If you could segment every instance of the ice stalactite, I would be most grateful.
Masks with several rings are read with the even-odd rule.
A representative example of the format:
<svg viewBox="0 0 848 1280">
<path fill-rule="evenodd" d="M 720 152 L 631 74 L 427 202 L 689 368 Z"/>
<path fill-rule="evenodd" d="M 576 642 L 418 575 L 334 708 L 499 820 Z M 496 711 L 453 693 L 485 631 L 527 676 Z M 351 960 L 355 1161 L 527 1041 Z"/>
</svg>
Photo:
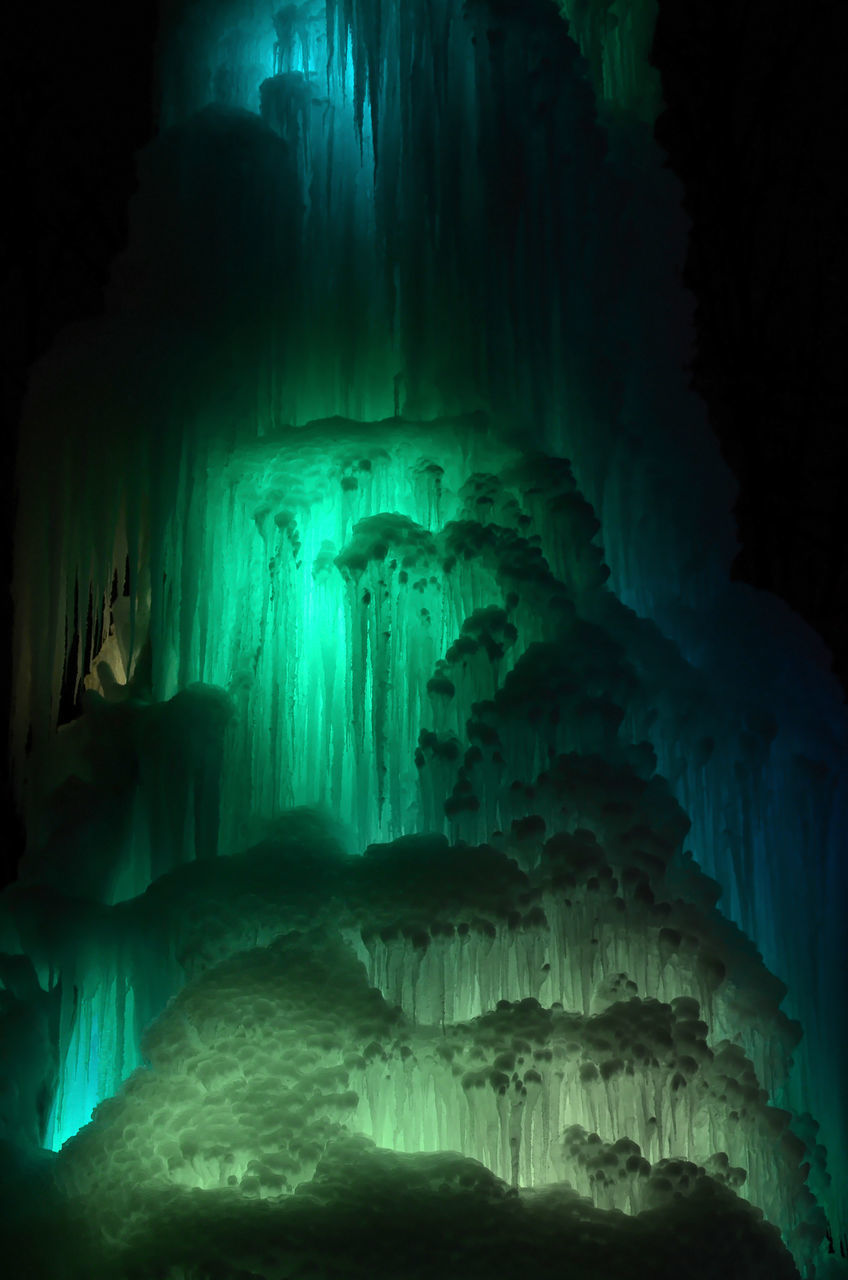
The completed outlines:
<svg viewBox="0 0 848 1280">
<path fill-rule="evenodd" d="M 658 1216 L 686 1258 L 719 1256 L 698 1231 L 711 1212 L 731 1225 L 741 1275 L 792 1273 L 777 1231 L 810 1280 L 831 1265 L 826 1240 L 843 1229 L 837 924 L 820 907 L 841 895 L 845 726 L 805 637 L 725 579 L 731 547 L 728 480 L 683 376 L 686 306 L 673 279 L 682 235 L 668 182 L 645 131 L 653 89 L 641 60 L 650 6 L 564 5 L 574 39 L 553 3 L 308 1 L 269 13 L 245 0 L 169 8 L 163 21 L 163 134 L 143 158 L 129 251 L 115 269 L 108 320 L 66 337 L 35 377 L 21 442 L 14 743 L 30 838 L 19 881 L 0 900 L 2 1015 L 20 1045 L 2 1071 L 9 1143 L 63 1148 L 49 1166 L 50 1194 L 93 1224 L 78 1249 L 117 1277 L 158 1256 L 161 1222 L 183 1224 L 171 1265 L 205 1276 L 209 1195 L 232 1225 L 221 1256 L 270 1279 L 291 1261 L 256 1259 L 247 1241 L 257 1198 L 294 1240 L 299 1213 L 344 1211 L 337 1182 L 469 1197 L 487 1240 L 534 1225 L 542 1249 L 584 1220 L 619 1261 Z M 77 694 L 80 715 L 56 728 Z"/>
<path fill-rule="evenodd" d="M 655 0 L 567 0 L 559 0 L 559 4 L 586 62 L 599 100 L 624 114 L 652 124 L 662 105 L 662 89 L 659 72 L 652 62 L 651 53 L 658 5 Z"/>
</svg>

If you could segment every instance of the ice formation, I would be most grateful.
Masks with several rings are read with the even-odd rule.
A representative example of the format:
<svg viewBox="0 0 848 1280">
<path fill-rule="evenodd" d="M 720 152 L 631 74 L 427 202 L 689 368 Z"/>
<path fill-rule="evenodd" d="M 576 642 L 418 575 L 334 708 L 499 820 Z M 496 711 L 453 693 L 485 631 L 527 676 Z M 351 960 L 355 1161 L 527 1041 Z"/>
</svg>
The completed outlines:
<svg viewBox="0 0 848 1280">
<path fill-rule="evenodd" d="M 14 743 L 30 840 L 18 882 L 0 898 L 3 1130 L 10 1206 L 30 1187 L 57 1223 L 69 1275 L 280 1276 L 339 1273 L 334 1231 L 351 1241 L 344 1274 L 412 1274 L 425 1247 L 438 1275 L 548 1273 L 566 1256 L 573 1274 L 662 1275 L 835 1275 L 844 1227 L 844 1011 L 837 902 L 844 899 L 844 720 L 811 640 L 777 606 L 727 582 L 730 486 L 683 373 L 687 309 L 673 278 L 681 236 L 672 186 L 649 137 L 659 89 L 645 59 L 652 5 L 484 1 L 309 0 L 274 11 L 246 0 L 169 7 L 162 33 L 163 133 L 143 158 L 130 247 L 115 271 L 108 321 L 65 336 L 34 381 L 21 440 Z M 15 1219 L 34 1274 L 59 1274 L 31 1208 Z M 59 724 L 70 694 L 83 714 Z"/>
</svg>

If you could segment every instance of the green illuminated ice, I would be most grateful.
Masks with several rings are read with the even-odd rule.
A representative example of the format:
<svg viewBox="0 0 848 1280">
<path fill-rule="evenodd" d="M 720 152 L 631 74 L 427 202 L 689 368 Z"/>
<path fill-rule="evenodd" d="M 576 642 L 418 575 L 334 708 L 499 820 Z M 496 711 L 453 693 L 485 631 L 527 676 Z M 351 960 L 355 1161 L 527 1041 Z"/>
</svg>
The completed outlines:
<svg viewBox="0 0 848 1280">
<path fill-rule="evenodd" d="M 732 545 L 727 479 L 686 383 L 674 255 L 682 240 L 673 193 L 646 132 L 659 92 L 643 59 L 653 18 L 650 4 L 311 1 L 270 12 L 245 0 L 172 7 L 162 29 L 163 134 L 142 158 L 130 249 L 115 269 L 109 320 L 67 336 L 34 379 L 21 441 L 14 744 L 29 841 L 19 881 L 0 898 L 0 1016 L 12 1047 L 0 1067 L 7 1228 L 33 1276 L 200 1277 L 595 1275 L 821 1277 L 843 1211 L 839 1125 L 840 1020 L 830 978 L 836 925 L 808 926 L 840 881 L 838 761 L 846 728 L 797 633 L 726 580 Z"/>
</svg>

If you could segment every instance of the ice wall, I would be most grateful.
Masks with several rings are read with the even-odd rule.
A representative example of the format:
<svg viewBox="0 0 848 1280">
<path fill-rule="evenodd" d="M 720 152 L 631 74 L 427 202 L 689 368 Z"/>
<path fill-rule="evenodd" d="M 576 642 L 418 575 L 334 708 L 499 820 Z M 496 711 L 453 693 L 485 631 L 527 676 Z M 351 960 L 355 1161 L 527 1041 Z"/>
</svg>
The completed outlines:
<svg viewBox="0 0 848 1280">
<path fill-rule="evenodd" d="M 644 123 L 652 124 L 662 106 L 662 86 L 659 72 L 650 59 L 658 7 L 655 0 L 559 0 L 559 6 L 569 26 L 570 34 L 581 50 L 599 102 Z"/>
<path fill-rule="evenodd" d="M 333 1143 L 355 1131 L 401 1153 L 454 1149 L 524 1188 L 566 1179 L 603 1209 L 644 1210 L 693 1185 L 739 1189 L 776 1224 L 809 1275 L 827 1264 L 826 1230 L 842 1231 L 844 1006 L 837 902 L 844 901 L 844 718 L 811 638 L 773 605 L 728 584 L 731 488 L 684 374 L 688 304 L 674 280 L 685 238 L 674 189 L 645 128 L 655 93 L 639 59 L 650 24 L 647 6 L 565 6 L 570 28 L 551 4 L 327 2 L 266 9 L 246 2 L 169 8 L 162 21 L 163 134 L 143 158 L 130 249 L 115 271 L 108 322 L 67 335 L 34 378 L 21 444 L 16 586 L 16 757 L 30 839 L 20 881 L 1 902 L 4 1011 L 26 1044 L 4 1077 L 24 1119 L 7 1130 L 17 1140 L 66 1146 L 56 1164 L 60 1195 L 103 1205 L 103 1232 L 117 1239 L 129 1188 L 145 1187 L 137 1231 L 152 1232 L 166 1189 L 273 1198 L 314 1182 Z M 84 686 L 83 715 L 56 730 L 61 705 Z M 286 1135 L 262 1129 L 270 1107 L 290 1117 Z"/>
</svg>

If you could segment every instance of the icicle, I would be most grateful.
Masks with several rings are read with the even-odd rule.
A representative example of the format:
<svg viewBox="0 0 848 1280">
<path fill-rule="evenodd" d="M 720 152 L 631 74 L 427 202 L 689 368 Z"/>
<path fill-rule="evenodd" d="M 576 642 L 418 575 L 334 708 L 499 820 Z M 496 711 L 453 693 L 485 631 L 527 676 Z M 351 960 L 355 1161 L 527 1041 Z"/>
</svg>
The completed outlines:
<svg viewBox="0 0 848 1280">
<path fill-rule="evenodd" d="M 808 1260 L 825 1230 L 801 1172 L 811 1162 L 835 1224 L 840 1208 L 805 1120 L 796 1138 L 789 1114 L 821 1099 L 825 1143 L 839 1133 L 836 928 L 816 914 L 844 890 L 844 719 L 796 633 L 760 657 L 776 615 L 723 581 L 730 545 L 726 476 L 679 371 L 669 374 L 674 264 L 653 251 L 681 234 L 658 158 L 643 158 L 635 125 L 600 122 L 589 81 L 637 120 L 652 109 L 652 77 L 631 53 L 649 34 L 650 4 L 565 5 L 585 63 L 552 6 L 334 0 L 267 11 L 188 12 L 165 38 L 163 136 L 145 160 L 133 238 L 105 328 L 68 341 L 35 380 L 22 443 L 14 739 L 31 830 L 22 895 L 4 900 L 3 937 L 60 996 L 52 1145 L 77 1131 L 58 1165 L 73 1192 L 107 1204 L 162 1185 L 277 1200 L 310 1178 L 345 1126 L 403 1153 L 458 1149 L 516 1186 L 570 1179 L 601 1208 L 639 1211 L 708 1178 L 751 1196 Z M 349 860 L 291 832 L 244 852 L 250 832 L 280 822 L 282 809 L 317 805 L 344 828 Z M 80 722 L 55 735 L 62 688 L 87 688 Z M 756 953 L 790 983 L 787 1009 L 807 1015 L 809 1048 L 779 1006 L 785 991 Z"/>
</svg>

